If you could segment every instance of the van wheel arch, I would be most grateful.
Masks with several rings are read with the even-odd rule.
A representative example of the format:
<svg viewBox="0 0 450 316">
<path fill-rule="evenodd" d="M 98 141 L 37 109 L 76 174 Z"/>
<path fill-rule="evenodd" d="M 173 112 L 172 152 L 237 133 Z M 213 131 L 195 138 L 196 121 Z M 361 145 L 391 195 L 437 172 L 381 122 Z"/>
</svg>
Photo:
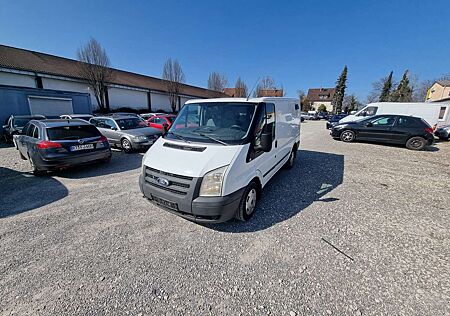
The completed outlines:
<svg viewBox="0 0 450 316">
<path fill-rule="evenodd" d="M 245 189 L 242 196 L 237 211 L 236 209 L 235 218 L 241 221 L 248 221 L 252 217 L 255 212 L 257 199 L 258 201 L 261 195 L 262 185 L 258 177 L 253 178 Z"/>
</svg>

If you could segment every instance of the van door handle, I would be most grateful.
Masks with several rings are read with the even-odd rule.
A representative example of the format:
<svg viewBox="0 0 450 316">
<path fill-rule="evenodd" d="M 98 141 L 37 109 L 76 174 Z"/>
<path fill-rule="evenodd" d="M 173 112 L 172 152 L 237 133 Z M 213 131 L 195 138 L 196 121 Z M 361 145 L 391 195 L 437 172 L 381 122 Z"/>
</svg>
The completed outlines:
<svg viewBox="0 0 450 316">
<path fill-rule="evenodd" d="M 275 148 L 277 148 L 277 141 L 275 141 Z"/>
</svg>

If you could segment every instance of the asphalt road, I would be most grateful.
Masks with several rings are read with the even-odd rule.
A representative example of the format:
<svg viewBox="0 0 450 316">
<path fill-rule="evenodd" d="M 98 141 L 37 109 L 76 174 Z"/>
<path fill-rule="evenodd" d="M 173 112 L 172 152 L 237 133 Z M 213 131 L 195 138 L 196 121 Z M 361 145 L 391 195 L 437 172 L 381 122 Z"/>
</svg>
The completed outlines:
<svg viewBox="0 0 450 316">
<path fill-rule="evenodd" d="M 142 154 L 124 154 L 115 150 L 111 164 L 92 166 L 39 178 L 32 176 L 27 161 L 21 161 L 14 148 L 2 146 L 0 152 L 0 315 L 342 315 L 449 315 L 450 289 L 450 215 L 450 143 L 439 143 L 428 151 L 414 152 L 399 147 L 361 143 L 348 144 L 331 140 L 322 122 L 303 122 L 301 148 L 294 169 L 281 171 L 264 190 L 255 215 L 249 223 L 233 222 L 217 225 L 201 226 L 160 210 L 142 198 L 137 184 Z"/>
</svg>

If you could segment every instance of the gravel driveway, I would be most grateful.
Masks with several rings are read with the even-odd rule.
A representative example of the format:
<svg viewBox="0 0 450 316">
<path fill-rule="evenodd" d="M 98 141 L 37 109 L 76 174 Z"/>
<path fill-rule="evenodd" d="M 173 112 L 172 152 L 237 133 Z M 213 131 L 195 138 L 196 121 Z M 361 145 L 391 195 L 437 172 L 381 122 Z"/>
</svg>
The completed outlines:
<svg viewBox="0 0 450 316">
<path fill-rule="evenodd" d="M 343 143 L 331 139 L 323 121 L 302 123 L 301 148 L 294 169 L 280 172 L 265 189 L 254 218 L 248 223 L 234 222 L 204 226 L 189 222 L 149 204 L 141 195 L 137 184 L 142 154 L 124 154 L 115 150 L 111 163 L 86 167 L 40 178 L 31 175 L 28 163 L 20 160 L 15 148 L 2 146 L 0 152 L 0 315 L 299 315 L 449 315 L 450 289 L 449 263 L 450 259 L 450 142 L 438 143 L 428 151 L 414 152 L 399 147 L 361 143 Z"/>
</svg>

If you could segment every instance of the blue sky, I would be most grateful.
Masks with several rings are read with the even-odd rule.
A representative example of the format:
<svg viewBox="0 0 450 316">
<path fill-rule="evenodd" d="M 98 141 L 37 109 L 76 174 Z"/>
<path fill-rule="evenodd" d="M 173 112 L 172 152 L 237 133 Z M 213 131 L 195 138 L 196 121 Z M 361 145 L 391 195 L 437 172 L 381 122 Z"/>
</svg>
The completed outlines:
<svg viewBox="0 0 450 316">
<path fill-rule="evenodd" d="M 91 37 L 96 38 L 107 50 L 113 67 L 154 76 L 160 77 L 164 61 L 169 57 L 177 58 L 183 67 L 187 83 L 205 87 L 209 73 L 214 70 L 224 73 L 232 86 L 239 74 L 251 88 L 259 76 L 269 75 L 285 88 L 288 96 L 295 96 L 298 88 L 306 91 L 309 87 L 333 86 L 344 65 L 349 66 L 348 93 L 355 93 L 363 101 L 371 89 L 371 83 L 393 70 L 397 79 L 407 68 L 420 79 L 431 79 L 450 72 L 450 42 L 447 32 L 450 28 L 447 1 L 405 1 L 401 0 L 353 1 L 310 0 L 296 1 L 121 1 L 16 1 L 0 0 L 0 43 L 71 58 L 75 58 L 76 49 Z"/>
</svg>

